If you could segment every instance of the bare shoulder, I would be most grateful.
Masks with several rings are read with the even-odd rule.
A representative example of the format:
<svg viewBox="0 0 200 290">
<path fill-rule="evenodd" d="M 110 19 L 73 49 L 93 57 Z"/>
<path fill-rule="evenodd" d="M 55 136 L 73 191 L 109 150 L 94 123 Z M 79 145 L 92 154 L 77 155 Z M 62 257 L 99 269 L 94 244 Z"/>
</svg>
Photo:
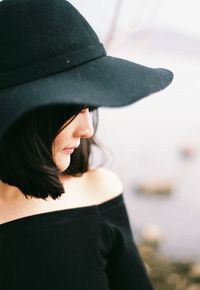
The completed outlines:
<svg viewBox="0 0 200 290">
<path fill-rule="evenodd" d="M 120 179 L 115 173 L 110 170 L 100 167 L 102 168 L 96 168 L 91 170 L 87 172 L 86 177 L 87 187 L 90 188 L 90 191 L 94 198 L 96 203 L 99 204 L 113 198 L 118 196 L 119 195 L 123 192 L 123 187 L 122 183 Z"/>
</svg>

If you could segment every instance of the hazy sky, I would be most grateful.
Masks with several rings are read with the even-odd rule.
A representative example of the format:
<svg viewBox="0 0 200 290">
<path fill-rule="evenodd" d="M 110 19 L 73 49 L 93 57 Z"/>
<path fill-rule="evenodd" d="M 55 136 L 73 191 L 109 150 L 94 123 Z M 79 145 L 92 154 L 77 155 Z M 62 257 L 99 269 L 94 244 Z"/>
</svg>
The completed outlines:
<svg viewBox="0 0 200 290">
<path fill-rule="evenodd" d="M 200 0 L 161 0 L 123 0 L 118 29 L 124 31 L 130 28 L 137 29 L 150 28 L 148 27 L 155 26 L 164 27 L 185 33 L 192 36 L 200 37 L 200 17 L 199 19 L 200 4 Z M 103 38 L 106 33 L 110 23 L 117 0 L 103 0 L 99 1 L 91 0 L 70 0 L 70 2 L 82 12 Z"/>
</svg>

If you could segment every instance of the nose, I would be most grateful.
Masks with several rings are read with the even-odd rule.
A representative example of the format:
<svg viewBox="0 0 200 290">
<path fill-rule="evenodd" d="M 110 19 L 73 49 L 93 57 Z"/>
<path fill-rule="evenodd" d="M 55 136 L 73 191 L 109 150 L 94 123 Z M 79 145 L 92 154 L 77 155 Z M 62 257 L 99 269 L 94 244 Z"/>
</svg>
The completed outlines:
<svg viewBox="0 0 200 290">
<path fill-rule="evenodd" d="M 76 129 L 75 129 L 74 133 L 74 137 L 83 138 L 90 138 L 93 136 L 94 132 L 94 128 L 92 122 L 91 116 L 89 111 L 90 110 L 86 108 L 81 112 L 79 114 L 76 119 L 77 123 Z"/>
</svg>

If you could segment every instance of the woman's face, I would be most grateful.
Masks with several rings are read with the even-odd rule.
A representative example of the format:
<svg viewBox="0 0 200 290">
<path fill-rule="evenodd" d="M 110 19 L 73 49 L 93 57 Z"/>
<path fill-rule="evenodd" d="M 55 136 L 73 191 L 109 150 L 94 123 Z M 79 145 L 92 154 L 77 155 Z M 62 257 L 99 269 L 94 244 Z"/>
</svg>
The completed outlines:
<svg viewBox="0 0 200 290">
<path fill-rule="evenodd" d="M 63 129 L 61 127 L 61 132 L 58 134 L 54 140 L 52 148 L 53 159 L 58 169 L 62 172 L 68 168 L 70 164 L 71 156 L 71 155 L 76 149 L 80 144 L 81 137 L 82 138 L 89 138 L 93 136 L 94 130 L 92 123 L 91 117 L 88 108 L 84 108 L 75 118 L 73 117 L 67 121 L 68 125 L 65 127 L 66 124 L 62 125 Z M 72 120 L 71 122 L 69 121 Z"/>
</svg>

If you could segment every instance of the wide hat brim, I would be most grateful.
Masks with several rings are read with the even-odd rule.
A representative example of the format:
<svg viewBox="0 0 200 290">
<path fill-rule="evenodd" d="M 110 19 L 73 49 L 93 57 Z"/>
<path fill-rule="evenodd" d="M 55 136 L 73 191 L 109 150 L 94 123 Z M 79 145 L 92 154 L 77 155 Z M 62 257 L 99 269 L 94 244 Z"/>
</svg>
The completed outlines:
<svg viewBox="0 0 200 290">
<path fill-rule="evenodd" d="M 153 93 L 160 91 L 170 84 L 174 76 L 171 71 L 164 69 L 149 68 L 129 61 L 114 57 L 106 56 L 101 57 L 65 71 L 61 72 L 42 78 L 15 86 L 0 90 L 0 98 L 1 104 L 0 109 L 0 113 L 4 121 L 0 126 L 0 130 L 1 134 L 17 119 L 25 113 L 40 106 L 59 104 L 83 104 L 96 107 L 119 107 L 128 105 L 137 101 Z"/>
</svg>

